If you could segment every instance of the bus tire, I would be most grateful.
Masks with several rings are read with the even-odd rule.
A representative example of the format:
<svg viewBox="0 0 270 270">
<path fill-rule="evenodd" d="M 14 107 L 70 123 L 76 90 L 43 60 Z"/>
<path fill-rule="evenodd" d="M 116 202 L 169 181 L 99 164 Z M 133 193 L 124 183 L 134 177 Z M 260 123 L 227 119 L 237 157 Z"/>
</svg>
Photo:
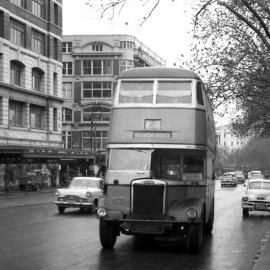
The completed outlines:
<svg viewBox="0 0 270 270">
<path fill-rule="evenodd" d="M 201 223 L 197 224 L 190 224 L 188 231 L 186 242 L 187 252 L 192 253 L 197 253 L 201 250 L 203 242 L 203 224 Z"/>
<path fill-rule="evenodd" d="M 206 224 L 205 223 L 205 228 L 204 230 L 205 234 L 209 234 L 207 235 L 211 234 L 212 230 L 213 230 L 214 218 L 214 209 L 215 209 L 214 205 L 214 201 L 213 200 L 211 207 L 209 218 Z"/>
<path fill-rule="evenodd" d="M 99 226 L 99 232 L 100 242 L 103 248 L 107 249 L 111 249 L 114 247 L 116 240 L 116 236 L 113 225 L 114 225 L 113 222 L 109 221 L 106 221 L 102 219 L 100 219 Z"/>
</svg>

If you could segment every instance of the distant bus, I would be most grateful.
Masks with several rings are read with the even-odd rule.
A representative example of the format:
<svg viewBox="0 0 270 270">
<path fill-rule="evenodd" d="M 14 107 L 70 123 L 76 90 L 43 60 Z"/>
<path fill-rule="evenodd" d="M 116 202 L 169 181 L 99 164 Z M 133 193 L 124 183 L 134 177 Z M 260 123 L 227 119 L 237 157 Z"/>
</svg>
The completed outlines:
<svg viewBox="0 0 270 270">
<path fill-rule="evenodd" d="M 104 199 L 100 203 L 97 213 L 100 219 L 100 243 L 105 248 L 112 248 L 117 238 L 121 233 L 129 235 L 167 236 L 177 239 L 181 238 L 185 240 L 188 252 L 196 252 L 201 249 L 203 242 L 203 232 L 210 233 L 213 227 L 214 215 L 214 192 L 215 188 L 214 173 L 214 164 L 216 148 L 215 143 L 215 131 L 212 110 L 201 80 L 193 71 L 173 68 L 153 68 L 147 67 L 127 70 L 121 74 L 118 80 L 111 117 L 110 128 L 107 147 L 107 167 L 104 191 Z"/>
</svg>

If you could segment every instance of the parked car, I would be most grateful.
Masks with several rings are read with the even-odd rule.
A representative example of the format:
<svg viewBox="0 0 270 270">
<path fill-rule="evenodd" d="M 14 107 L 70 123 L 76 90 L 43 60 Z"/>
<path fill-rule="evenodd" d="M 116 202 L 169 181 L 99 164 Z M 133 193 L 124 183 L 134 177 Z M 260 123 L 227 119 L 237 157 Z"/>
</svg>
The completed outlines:
<svg viewBox="0 0 270 270">
<path fill-rule="evenodd" d="M 24 172 L 22 174 L 19 178 L 19 189 L 22 191 L 36 191 L 41 190 L 41 189 L 43 186 L 43 180 L 42 175 L 41 175 L 39 170 L 32 170 L 34 171 Z"/>
<path fill-rule="evenodd" d="M 248 216 L 250 211 L 270 211 L 270 180 L 264 179 L 252 179 L 247 181 L 247 183 L 245 192 L 242 197 L 241 204 L 242 208 L 242 212 L 244 217 Z"/>
<path fill-rule="evenodd" d="M 237 185 L 237 180 L 235 174 L 229 173 L 224 173 L 224 174 L 221 180 L 221 187 L 236 187 Z"/>
<path fill-rule="evenodd" d="M 68 188 L 62 188 L 56 190 L 55 194 L 57 198 L 55 202 L 58 208 L 60 214 L 64 213 L 66 208 L 79 208 L 82 210 L 86 210 L 90 212 L 94 212 L 97 208 L 99 199 L 103 196 L 103 188 L 104 182 L 103 178 L 97 177 L 74 177 L 71 181 Z"/>
</svg>

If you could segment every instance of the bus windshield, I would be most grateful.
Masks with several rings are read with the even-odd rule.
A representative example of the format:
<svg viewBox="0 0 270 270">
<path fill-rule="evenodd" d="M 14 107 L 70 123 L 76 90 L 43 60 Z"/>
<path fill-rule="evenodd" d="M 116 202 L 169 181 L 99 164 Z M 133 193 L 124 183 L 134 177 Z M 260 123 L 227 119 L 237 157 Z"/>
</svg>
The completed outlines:
<svg viewBox="0 0 270 270">
<path fill-rule="evenodd" d="M 157 99 L 156 103 L 191 103 L 191 81 L 159 81 L 158 84 Z"/>
<path fill-rule="evenodd" d="M 119 103 L 145 103 L 152 104 L 153 100 L 153 81 L 122 81 L 121 83 L 120 90 Z"/>
<path fill-rule="evenodd" d="M 134 81 L 130 80 L 122 80 L 120 84 L 119 99 L 119 104 L 131 103 L 152 104 L 190 104 L 192 101 L 192 80 L 157 80 L 156 84 L 154 80 L 138 80 Z"/>
<path fill-rule="evenodd" d="M 151 157 L 152 150 L 148 149 L 110 149 L 110 154 L 109 169 L 114 170 L 149 170 L 150 167 Z"/>
</svg>

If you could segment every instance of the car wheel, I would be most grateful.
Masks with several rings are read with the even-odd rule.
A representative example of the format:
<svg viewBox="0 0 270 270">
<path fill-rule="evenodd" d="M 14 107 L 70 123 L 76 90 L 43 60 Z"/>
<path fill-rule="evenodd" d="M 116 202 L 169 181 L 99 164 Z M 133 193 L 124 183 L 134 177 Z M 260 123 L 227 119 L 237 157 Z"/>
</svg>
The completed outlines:
<svg viewBox="0 0 270 270">
<path fill-rule="evenodd" d="M 63 214 L 65 210 L 65 207 L 59 206 L 58 205 L 58 210 L 59 214 Z"/>
<path fill-rule="evenodd" d="M 242 210 L 243 217 L 248 217 L 249 215 L 249 210 L 244 208 Z"/>
<path fill-rule="evenodd" d="M 188 252 L 191 253 L 197 253 L 201 250 L 203 242 L 203 227 L 202 223 L 198 224 L 191 224 L 188 229 L 188 233 L 186 241 L 186 247 Z"/>
<path fill-rule="evenodd" d="M 116 235 L 114 226 L 113 222 L 109 221 L 106 221 L 102 219 L 100 219 L 99 226 L 99 232 L 100 242 L 103 248 L 108 249 L 110 249 L 114 247 L 116 240 Z"/>
</svg>

